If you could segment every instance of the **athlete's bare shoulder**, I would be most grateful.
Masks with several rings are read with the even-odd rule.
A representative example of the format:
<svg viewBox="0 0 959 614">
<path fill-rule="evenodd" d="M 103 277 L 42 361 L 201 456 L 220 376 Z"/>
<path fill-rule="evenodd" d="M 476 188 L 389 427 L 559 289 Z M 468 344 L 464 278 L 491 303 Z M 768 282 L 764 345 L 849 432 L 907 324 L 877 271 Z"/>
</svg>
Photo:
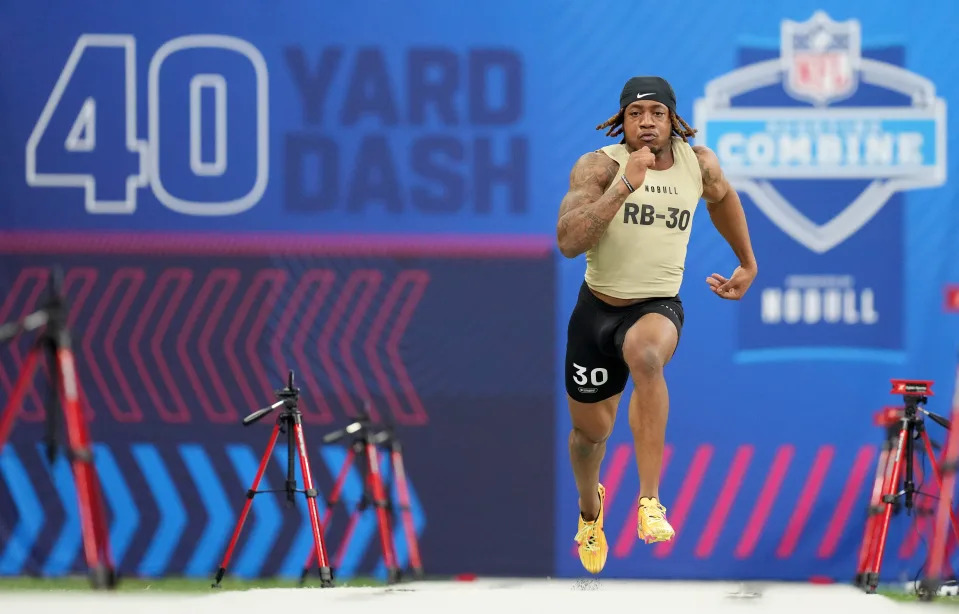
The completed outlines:
<svg viewBox="0 0 959 614">
<path fill-rule="evenodd" d="M 605 190 L 615 177 L 619 169 L 619 163 L 600 149 L 582 154 L 574 165 L 570 174 L 570 189 L 594 184 Z"/>
<path fill-rule="evenodd" d="M 587 152 L 580 156 L 573 166 L 570 173 L 568 190 L 562 201 L 559 214 L 560 216 L 582 204 L 596 200 L 606 191 L 618 173 L 619 163 L 601 150 Z"/>
<path fill-rule="evenodd" d="M 703 191 L 702 197 L 708 203 L 717 202 L 724 197 L 729 187 L 721 168 L 718 157 L 710 148 L 702 145 L 694 145 L 692 148 L 697 158 L 701 172 Z"/>
</svg>

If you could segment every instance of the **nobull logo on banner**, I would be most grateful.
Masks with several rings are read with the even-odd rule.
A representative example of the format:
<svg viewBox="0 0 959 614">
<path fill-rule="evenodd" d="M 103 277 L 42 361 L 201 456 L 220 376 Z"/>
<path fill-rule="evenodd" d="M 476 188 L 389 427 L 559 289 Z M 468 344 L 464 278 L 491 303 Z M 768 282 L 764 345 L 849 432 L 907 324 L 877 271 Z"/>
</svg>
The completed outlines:
<svg viewBox="0 0 959 614">
<path fill-rule="evenodd" d="M 695 102 L 694 125 L 700 129 L 699 141 L 715 151 L 731 184 L 764 215 L 750 217 L 758 254 L 765 254 L 760 291 L 746 297 L 740 329 L 741 358 L 764 359 L 822 356 L 823 350 L 834 357 L 851 348 L 857 358 L 901 349 L 903 192 L 942 185 L 946 178 L 945 103 L 930 80 L 904 68 L 905 50 L 900 47 L 863 45 L 860 23 L 855 18 L 838 23 L 819 10 L 804 22 L 784 20 L 781 25 L 779 49 L 741 48 L 739 54 L 740 67 L 707 83 L 704 96 Z M 838 279 L 842 284 L 794 283 L 796 279 Z"/>
</svg>

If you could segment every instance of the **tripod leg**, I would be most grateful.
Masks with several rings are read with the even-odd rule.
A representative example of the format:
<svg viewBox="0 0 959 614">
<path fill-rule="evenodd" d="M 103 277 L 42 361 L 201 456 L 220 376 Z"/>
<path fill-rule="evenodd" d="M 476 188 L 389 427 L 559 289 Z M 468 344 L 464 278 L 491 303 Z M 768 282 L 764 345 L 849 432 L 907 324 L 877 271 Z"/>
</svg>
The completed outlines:
<svg viewBox="0 0 959 614">
<path fill-rule="evenodd" d="M 954 508 L 956 477 L 959 446 L 959 430 L 956 426 L 959 419 L 959 366 L 956 367 L 956 382 L 951 413 L 951 424 L 942 453 L 942 461 L 945 468 L 933 523 L 932 536 L 924 582 L 927 595 L 935 595 L 939 585 L 944 578 L 943 568 L 949 565 L 950 544 L 947 515 L 951 516 Z"/>
<path fill-rule="evenodd" d="M 942 474 L 929 438 L 927 432 L 923 430 L 922 435 L 927 454 L 930 460 L 930 464 L 937 484 L 941 493 L 943 484 L 943 479 Z M 954 509 L 950 506 L 949 513 L 949 518 L 955 537 L 959 540 L 959 522 L 956 517 Z"/>
<path fill-rule="evenodd" d="M 99 483 L 93 463 L 92 446 L 88 428 L 80 408 L 74 356 L 67 343 L 62 343 L 57 352 L 60 378 L 59 387 L 63 397 L 63 407 L 78 498 L 82 532 L 86 557 L 94 585 L 111 587 L 115 584 L 116 576 L 109 550 L 107 526 Z"/>
<path fill-rule="evenodd" d="M 935 594 L 941 582 L 944 578 L 943 567 L 948 564 L 947 549 L 949 538 L 947 514 L 951 514 L 954 500 L 953 494 L 956 482 L 956 472 L 953 468 L 945 475 L 933 522 L 932 536 L 925 576 L 923 580 L 924 591 L 928 598 Z M 949 451 L 956 449 L 956 445 L 948 446 Z M 959 443 L 959 441 L 951 442 L 954 436 L 950 435 L 950 443 Z M 956 457 L 952 455 L 944 457 L 948 459 Z"/>
<path fill-rule="evenodd" d="M 274 425 L 271 435 L 250 489 L 247 492 L 247 499 L 243 507 L 224 557 L 217 571 L 212 588 L 218 588 L 224 575 L 249 512 L 258 486 L 266 469 L 278 438 L 280 427 L 279 418 Z"/>
<path fill-rule="evenodd" d="M 893 489 L 893 472 L 895 468 L 897 457 L 895 453 L 899 435 L 899 431 L 895 430 L 890 436 L 890 450 L 887 455 L 887 459 L 885 471 L 883 478 L 882 489 L 880 493 L 875 517 L 873 523 L 869 556 L 866 572 L 867 574 L 871 568 L 876 556 L 879 541 L 879 537 L 882 529 L 882 516 L 885 510 L 885 505 L 882 498 L 888 493 L 895 492 Z M 897 507 L 893 502 L 893 512 Z"/>
<path fill-rule="evenodd" d="M 362 505 L 362 498 L 361 501 L 357 506 L 350 514 L 344 530 L 343 535 L 335 555 L 335 566 L 342 569 L 342 563 L 353 536 L 353 534 L 362 514 L 365 509 Z"/>
<path fill-rule="evenodd" d="M 289 506 L 295 506 L 296 483 L 295 476 L 295 446 L 297 445 L 296 436 L 296 431 L 292 419 L 287 418 L 287 471 L 285 485 L 286 496 Z"/>
<path fill-rule="evenodd" d="M 109 529 L 102 494 L 102 486 L 91 456 L 90 467 L 90 481 L 92 509 L 92 514 L 94 518 L 94 530 L 101 558 L 100 568 L 94 572 L 94 582 L 97 586 L 114 587 L 117 582 L 117 575 L 109 541 Z"/>
<path fill-rule="evenodd" d="M 321 530 L 325 533 L 329 528 L 335 506 L 338 502 L 351 466 L 354 461 L 355 455 L 352 448 L 348 448 L 346 457 L 342 465 L 331 492 L 321 524 Z M 314 561 L 315 554 L 315 550 L 310 550 L 301 575 L 301 583 L 304 582 Z"/>
<path fill-rule="evenodd" d="M 351 467 L 355 459 L 355 454 L 352 448 L 349 448 L 331 493 L 328 507 L 324 514 L 323 523 L 324 531 L 331 521 L 334 507 L 338 502 L 340 497 Z"/>
<path fill-rule="evenodd" d="M 389 515 L 386 508 L 388 502 L 385 494 L 379 469 L 376 448 L 372 442 L 366 441 L 366 453 L 369 470 L 369 475 L 379 527 L 380 540 L 383 551 L 384 561 L 388 576 L 388 582 L 392 583 L 399 579 L 399 572 L 393 547 L 393 541 Z"/>
<path fill-rule="evenodd" d="M 89 452 L 86 456 L 88 460 L 91 513 L 95 538 L 102 565 L 100 571 L 95 572 L 98 576 L 97 582 L 115 583 L 115 571 L 109 543 L 109 535 L 101 484 L 92 459 L 92 440 L 87 423 L 80 405 L 79 389 L 75 373 L 75 367 L 71 366 L 65 371 L 61 366 L 61 352 L 52 347 L 56 357 L 51 373 L 55 373 L 60 386 L 59 391 L 65 402 L 64 412 L 75 415 L 81 443 L 80 448 Z M 63 365 L 75 365 L 75 359 L 70 349 L 63 349 Z M 56 402 L 52 404 L 54 413 L 50 424 L 56 424 L 63 416 L 56 413 L 62 405 Z M 51 441 L 52 447 L 47 450 L 52 463 L 56 443 L 55 438 Z M 71 382 L 67 384 L 65 378 L 69 378 Z M 59 398 L 54 394 L 53 399 Z"/>
<path fill-rule="evenodd" d="M 859 553 L 856 577 L 856 585 L 862 587 L 865 583 L 865 576 L 873 549 L 875 532 L 879 515 L 882 511 L 881 497 L 884 490 L 889 472 L 889 460 L 891 456 L 891 438 L 887 437 L 881 447 L 876 469 L 873 487 L 870 497 L 863 537 Z"/>
<path fill-rule="evenodd" d="M 47 430 L 46 439 L 46 449 L 48 462 L 53 463 L 56 457 L 58 433 L 60 432 L 62 417 L 60 402 L 60 394 L 62 390 L 60 386 L 61 378 L 58 358 L 55 344 L 48 342 L 46 346 L 50 377 L 52 383 L 50 396 L 48 402 L 46 421 Z"/>
<path fill-rule="evenodd" d="M 41 352 L 40 346 L 34 346 L 27 355 L 18 378 L 15 384 L 12 394 L 0 416 L 0 451 L 3 448 L 12 430 L 16 416 L 19 411 L 28 388 L 32 382 L 33 377 Z"/>
<path fill-rule="evenodd" d="M 320 525 L 318 508 L 316 500 L 317 492 L 314 486 L 306 450 L 305 438 L 298 415 L 293 427 L 295 431 L 298 445 L 301 469 L 303 477 L 314 540 L 315 552 L 320 569 L 321 587 L 332 587 L 332 575 L 324 542 L 322 529 Z"/>
<path fill-rule="evenodd" d="M 368 503 L 373 498 L 369 492 L 368 466 L 363 462 L 359 467 L 362 487 L 359 499 L 354 508 L 350 513 L 339 546 L 335 555 L 335 567 L 340 568 L 351 541 L 357 525 Z M 362 443 L 354 442 L 349 449 L 352 454 L 348 455 L 347 460 L 355 459 L 357 450 L 364 449 Z M 348 468 L 348 464 L 344 462 L 344 470 Z"/>
<path fill-rule="evenodd" d="M 880 489 L 877 494 L 876 505 L 872 512 L 870 520 L 869 544 L 860 584 L 862 588 L 867 588 L 867 578 L 874 564 L 882 526 L 882 517 L 887 505 L 882 501 L 885 494 L 892 491 L 893 483 L 892 477 L 896 462 L 895 451 L 899 436 L 899 430 L 891 427 L 887 433 L 886 450 Z"/>
<path fill-rule="evenodd" d="M 903 490 L 904 494 L 904 505 L 907 510 L 911 510 L 913 506 L 915 488 L 914 473 L 914 467 L 915 455 L 913 430 L 909 429 L 906 439 L 906 448 L 904 453 L 906 466 L 905 475 L 903 476 L 904 482 Z"/>
<path fill-rule="evenodd" d="M 889 481 L 889 486 L 884 492 L 883 501 L 886 505 L 883 513 L 877 540 L 876 552 L 866 578 L 866 591 L 873 594 L 878 587 L 879 577 L 893 506 L 897 497 L 897 492 L 902 465 L 906 448 L 906 441 L 910 434 L 905 421 L 898 438 L 892 475 Z"/>
<path fill-rule="evenodd" d="M 392 463 L 400 505 L 401 516 L 405 535 L 408 546 L 411 566 L 417 578 L 423 578 L 423 568 L 420 556 L 413 518 L 406 474 L 401 451 L 397 443 L 391 453 Z"/>
</svg>

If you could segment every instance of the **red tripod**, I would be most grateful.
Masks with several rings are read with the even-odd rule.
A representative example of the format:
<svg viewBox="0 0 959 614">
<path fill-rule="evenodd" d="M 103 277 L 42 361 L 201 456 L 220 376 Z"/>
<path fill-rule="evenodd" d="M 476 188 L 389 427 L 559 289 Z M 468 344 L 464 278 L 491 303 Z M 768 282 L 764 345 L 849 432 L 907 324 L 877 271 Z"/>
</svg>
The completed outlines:
<svg viewBox="0 0 959 614">
<path fill-rule="evenodd" d="M 876 536 L 878 532 L 880 517 L 884 510 L 882 503 L 882 498 L 884 491 L 891 477 L 896 458 L 893 454 L 899 438 L 900 426 L 903 414 L 902 408 L 896 407 L 888 407 L 874 414 L 874 425 L 885 428 L 885 438 L 880 448 L 872 490 L 870 497 L 864 534 L 859 553 L 855 584 L 861 587 L 865 586 L 865 577 L 866 569 L 875 553 Z"/>
<path fill-rule="evenodd" d="M 879 421 L 888 425 L 898 420 L 901 424 L 894 449 L 887 443 L 881 453 L 877 474 L 877 481 L 882 475 L 882 485 L 878 492 L 874 489 L 862 544 L 857 572 L 857 583 L 869 593 L 876 591 L 892 513 L 898 498 L 902 495 L 905 508 L 911 511 L 916 492 L 913 472 L 915 439 L 922 438 L 936 482 L 943 490 L 943 477 L 937 462 L 932 444 L 925 429 L 923 414 L 945 428 L 950 430 L 950 421 L 918 406 L 927 403 L 927 396 L 932 396 L 932 381 L 892 380 L 892 394 L 903 395 L 905 404 L 901 411 L 897 408 L 881 412 Z M 959 537 L 959 523 L 950 509 L 950 517 L 954 533 Z"/>
<path fill-rule="evenodd" d="M 408 487 L 400 442 L 390 430 L 371 435 L 369 419 L 363 415 L 353 423 L 324 437 L 324 443 L 333 443 L 351 434 L 352 440 L 331 492 L 323 520 L 324 529 L 329 526 L 335 505 L 339 502 L 343 488 L 353 462 L 361 462 L 360 469 L 363 479 L 364 490 L 360 500 L 352 512 L 337 554 L 337 560 L 341 559 L 361 514 L 372 504 L 376 509 L 381 547 L 389 584 L 400 581 L 401 573 L 395 552 L 392 519 L 393 503 L 387 494 L 390 490 L 389 485 L 385 483 L 380 471 L 377 450 L 377 445 L 389 445 L 392 473 L 395 478 L 404 533 L 409 546 L 411 567 L 416 578 L 422 578 L 423 572 L 412 516 Z M 305 578 L 314 558 L 311 551 L 300 580 Z"/>
<path fill-rule="evenodd" d="M 950 431 L 943 454 L 944 459 L 943 468 L 945 475 L 941 489 L 941 495 L 937 504 L 929 557 L 924 577 L 920 584 L 919 595 L 922 600 L 929 601 L 933 599 L 944 579 L 943 567 L 948 564 L 948 525 L 951 519 L 955 533 L 954 507 L 956 478 L 959 467 L 959 429 Z M 959 365 L 957 365 L 952 411 L 952 422 L 959 420 Z"/>
<path fill-rule="evenodd" d="M 374 445 L 388 445 L 393 476 L 395 480 L 401 519 L 406 540 L 409 550 L 410 565 L 414 575 L 418 579 L 423 579 L 424 573 L 412 513 L 407 477 L 403 460 L 401 444 L 390 428 L 373 437 Z M 391 491 L 388 484 L 385 491 Z"/>
<path fill-rule="evenodd" d="M 316 500 L 317 494 L 310 469 L 302 425 L 302 415 L 298 408 L 298 399 L 299 389 L 295 388 L 293 371 L 289 371 L 287 388 L 276 390 L 277 402 L 267 407 L 260 409 L 243 419 L 244 426 L 251 425 L 278 407 L 283 406 L 283 410 L 278 416 L 251 487 L 247 492 L 247 500 L 242 510 L 221 565 L 217 571 L 213 588 L 218 588 L 228 565 L 248 514 L 255 495 L 264 492 L 284 492 L 282 491 L 258 491 L 257 489 L 271 457 L 280 432 L 285 432 L 287 436 L 287 478 L 285 484 L 285 490 L 288 502 L 293 503 L 297 492 L 301 492 L 305 495 L 311 522 L 315 548 L 311 552 L 319 563 L 319 572 L 322 587 L 333 587 L 332 571 L 328 561 Z M 305 490 L 296 489 L 295 470 L 295 450 L 298 454 Z"/>
<path fill-rule="evenodd" d="M 92 585 L 96 588 L 112 588 L 116 586 L 117 578 L 110 551 L 108 531 L 100 485 L 93 461 L 91 437 L 79 403 L 79 387 L 76 375 L 76 363 L 71 347 L 71 338 L 66 323 L 68 312 L 62 290 L 62 272 L 56 268 L 51 272 L 48 301 L 38 310 L 17 322 L 11 322 L 0 326 L 0 341 L 7 341 L 21 333 L 44 327 L 38 338 L 27 354 L 9 400 L 0 416 L 0 451 L 9 438 L 17 413 L 30 386 L 42 354 L 46 354 L 53 389 L 46 412 L 47 428 L 47 455 L 50 462 L 56 458 L 58 433 L 61 419 L 65 419 L 68 444 L 67 456 L 71 464 L 76 487 L 84 551 Z"/>
</svg>

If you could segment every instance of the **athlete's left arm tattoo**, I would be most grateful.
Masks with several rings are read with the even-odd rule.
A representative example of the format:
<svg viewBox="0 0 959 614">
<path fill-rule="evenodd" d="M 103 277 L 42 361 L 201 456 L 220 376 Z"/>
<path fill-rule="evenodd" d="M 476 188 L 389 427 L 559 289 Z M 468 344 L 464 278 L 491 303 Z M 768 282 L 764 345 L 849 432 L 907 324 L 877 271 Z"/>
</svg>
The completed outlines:
<svg viewBox="0 0 959 614">
<path fill-rule="evenodd" d="M 752 248 L 744 211 L 739 195 L 724 176 L 717 157 L 707 146 L 693 146 L 699 163 L 703 184 L 703 198 L 706 202 L 709 214 L 714 225 L 730 246 L 739 260 L 741 266 L 748 268 L 756 268 L 757 264 Z"/>
</svg>

